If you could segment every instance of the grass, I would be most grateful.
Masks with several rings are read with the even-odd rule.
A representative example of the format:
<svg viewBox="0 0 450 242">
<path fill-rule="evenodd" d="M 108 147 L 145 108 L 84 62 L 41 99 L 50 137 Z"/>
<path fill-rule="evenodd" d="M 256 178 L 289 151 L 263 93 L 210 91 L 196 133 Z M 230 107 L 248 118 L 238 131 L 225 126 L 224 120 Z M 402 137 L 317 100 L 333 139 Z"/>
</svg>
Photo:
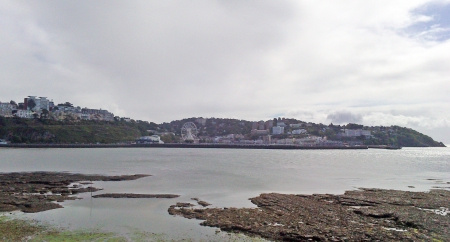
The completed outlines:
<svg viewBox="0 0 450 242">
<path fill-rule="evenodd" d="M 17 219 L 1 215 L 0 216 L 0 240 L 7 242 L 15 242 L 20 241 L 39 242 L 43 241 L 50 242 L 56 242 L 63 241 L 67 242 L 84 241 L 94 241 L 117 242 L 124 242 L 128 241 L 125 237 L 119 236 L 114 233 L 104 232 L 97 230 L 87 231 L 85 230 L 75 231 L 59 229 L 47 225 L 43 225 L 37 222 L 28 220 Z"/>
<path fill-rule="evenodd" d="M 105 232 L 98 229 L 73 230 L 58 228 L 49 225 L 45 225 L 33 220 L 18 219 L 13 217 L 0 214 L 0 241 L 5 242 L 15 242 L 19 241 L 36 242 L 58 242 L 62 241 L 67 242 L 137 242 L 149 242 L 182 241 L 186 242 L 197 241 L 189 238 L 180 238 L 174 239 L 164 234 L 157 234 L 130 228 L 130 233 L 126 237 L 113 232 Z M 254 238 L 245 236 L 241 234 L 221 233 L 211 237 L 206 241 L 242 241 L 255 242 L 266 241 L 260 238 Z"/>
</svg>

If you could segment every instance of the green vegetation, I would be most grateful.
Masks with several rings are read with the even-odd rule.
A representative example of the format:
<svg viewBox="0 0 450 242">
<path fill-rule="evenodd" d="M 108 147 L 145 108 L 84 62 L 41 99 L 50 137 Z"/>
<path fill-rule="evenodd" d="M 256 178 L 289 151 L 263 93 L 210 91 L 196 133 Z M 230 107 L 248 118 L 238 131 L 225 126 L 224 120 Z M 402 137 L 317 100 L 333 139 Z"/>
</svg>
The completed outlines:
<svg viewBox="0 0 450 242">
<path fill-rule="evenodd" d="M 114 121 L 110 122 L 95 120 L 77 120 L 69 118 L 62 120 L 47 119 L 49 111 L 45 110 L 40 118 L 31 119 L 11 118 L 0 117 L 0 139 L 5 139 L 13 143 L 86 143 L 114 143 L 132 141 L 139 137 L 155 133 L 161 135 L 161 140 L 167 143 L 180 143 L 181 128 L 185 122 L 194 122 L 198 129 L 198 136 L 201 142 L 206 142 L 209 137 L 224 136 L 231 134 L 240 134 L 242 138 L 253 140 L 260 139 L 258 135 L 251 135 L 251 131 L 253 122 L 244 120 L 232 119 L 208 118 L 205 123 L 199 123 L 195 117 L 159 124 L 138 120 L 126 121 L 117 117 Z M 358 142 L 365 145 L 386 145 L 406 147 L 444 147 L 444 143 L 435 141 L 430 137 L 412 129 L 398 126 L 364 126 L 359 124 L 335 125 L 329 125 L 309 123 L 294 119 L 273 120 L 274 124 L 281 121 L 285 123 L 284 134 L 273 135 L 272 139 L 294 138 L 298 139 L 313 136 L 325 137 L 329 140 L 347 142 Z M 371 135 L 367 136 L 348 137 L 343 134 L 345 130 L 356 130 L 354 129 L 369 130 Z M 294 130 L 300 128 L 307 131 L 303 134 L 289 134 Z M 292 128 L 289 124 L 300 124 L 300 127 Z M 63 105 L 71 105 L 69 102 Z"/>
<path fill-rule="evenodd" d="M 445 147 L 444 143 L 435 141 L 430 137 L 412 129 L 403 127 L 395 126 L 389 127 L 374 127 L 373 136 L 374 138 L 369 139 L 364 143 L 369 144 L 385 144 L 398 146 L 405 147 Z"/>
<path fill-rule="evenodd" d="M 174 238 L 165 234 L 159 234 L 142 231 L 137 229 L 129 228 L 129 233 L 122 235 L 112 232 L 105 232 L 97 229 L 74 230 L 58 228 L 48 225 L 44 225 L 35 221 L 18 219 L 8 216 L 0 215 L 0 241 L 9 242 L 23 241 L 36 242 L 40 242 L 44 241 L 49 242 L 57 242 L 61 241 L 70 242 L 80 242 L 78 241 L 88 242 L 92 241 L 99 242 L 161 242 L 168 241 L 172 242 L 179 241 L 183 241 L 187 242 L 192 241 L 197 241 L 190 238 Z M 235 234 L 221 232 L 214 235 L 208 236 L 207 241 L 245 241 L 252 242 L 267 241 L 257 237 L 249 237 L 239 233 Z"/>
<path fill-rule="evenodd" d="M 130 122 L 122 121 L 109 122 L 101 121 L 80 121 L 66 120 L 58 121 L 47 119 L 32 119 L 10 118 L 0 117 L 0 137 L 8 140 L 14 143 L 114 143 L 134 140 L 140 136 L 148 135 L 147 130 L 156 128 L 157 124 L 141 121 L 134 121 Z"/>
<path fill-rule="evenodd" d="M 103 232 L 99 230 L 76 230 L 74 231 L 70 230 L 58 229 L 50 226 L 46 226 L 38 223 L 26 220 L 15 219 L 5 216 L 0 216 L 0 240 L 5 242 L 26 241 L 34 242 L 43 241 L 51 242 L 64 241 L 70 242 L 87 241 L 121 242 L 129 241 L 128 239 L 111 232 Z M 132 241 L 144 241 L 141 236 L 137 234 Z M 161 240 L 152 240 L 150 236 L 149 239 L 145 241 L 163 241 Z"/>
<path fill-rule="evenodd" d="M 283 119 L 275 119 L 274 117 L 273 122 L 275 125 L 281 121 L 285 123 L 284 134 L 278 135 L 273 135 L 271 139 L 298 138 L 304 138 L 308 136 L 312 136 L 327 137 L 328 140 L 347 142 L 358 142 L 365 145 L 385 145 L 405 147 L 445 147 L 444 143 L 435 141 L 430 137 L 412 129 L 398 126 L 366 126 L 359 124 L 350 123 L 346 125 L 342 125 L 307 123 L 300 120 L 287 118 Z M 256 135 L 250 136 L 253 122 L 244 120 L 232 119 L 208 118 L 204 125 L 197 123 L 195 117 L 173 121 L 169 123 L 160 124 L 158 128 L 161 131 L 175 132 L 176 136 L 161 138 L 165 143 L 177 142 L 182 125 L 187 122 L 193 122 L 197 125 L 200 142 L 202 142 L 202 137 L 207 137 L 222 136 L 230 134 L 240 134 L 244 135 L 246 139 L 256 140 L 260 137 Z M 347 137 L 343 135 L 344 131 L 349 129 L 354 130 L 356 129 L 367 130 L 371 132 L 371 136 L 367 136 Z M 288 133 L 299 128 L 292 128 L 289 124 L 301 124 L 300 128 L 306 130 L 306 134 L 293 135 Z"/>
</svg>

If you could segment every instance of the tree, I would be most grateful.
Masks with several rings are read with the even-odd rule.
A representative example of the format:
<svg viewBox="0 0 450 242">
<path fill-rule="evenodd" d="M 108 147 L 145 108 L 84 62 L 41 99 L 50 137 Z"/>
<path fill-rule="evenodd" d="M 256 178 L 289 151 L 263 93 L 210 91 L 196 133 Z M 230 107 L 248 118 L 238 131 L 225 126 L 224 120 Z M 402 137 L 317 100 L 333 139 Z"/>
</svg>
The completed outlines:
<svg viewBox="0 0 450 242">
<path fill-rule="evenodd" d="M 42 109 L 41 118 L 41 119 L 46 118 L 48 118 L 49 114 L 49 111 L 46 109 Z"/>
<path fill-rule="evenodd" d="M 15 101 L 11 100 L 10 103 L 12 105 L 17 107 L 17 103 Z"/>
<path fill-rule="evenodd" d="M 30 110 L 33 110 L 36 106 L 36 104 L 34 100 L 32 99 L 30 99 L 27 101 L 27 105 Z"/>
<path fill-rule="evenodd" d="M 13 135 L 15 136 L 12 136 L 11 141 L 13 143 L 21 143 L 22 141 L 21 137 L 17 135 Z"/>
<path fill-rule="evenodd" d="M 56 106 L 58 106 L 73 107 L 73 106 L 74 105 L 69 102 L 64 102 L 66 103 L 61 103 Z"/>
<path fill-rule="evenodd" d="M 363 125 L 356 124 L 352 123 L 348 123 L 346 126 L 347 129 L 362 129 L 363 127 Z"/>
</svg>

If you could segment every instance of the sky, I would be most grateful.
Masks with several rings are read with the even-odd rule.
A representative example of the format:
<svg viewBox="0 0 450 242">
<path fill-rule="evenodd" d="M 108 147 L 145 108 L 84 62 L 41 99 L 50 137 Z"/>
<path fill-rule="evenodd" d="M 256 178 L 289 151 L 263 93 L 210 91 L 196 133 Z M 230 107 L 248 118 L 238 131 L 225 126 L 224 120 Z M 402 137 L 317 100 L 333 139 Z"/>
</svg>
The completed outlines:
<svg viewBox="0 0 450 242">
<path fill-rule="evenodd" d="M 159 123 L 193 117 L 237 118 L 251 121 L 266 120 L 276 117 L 296 118 L 302 121 L 329 124 L 360 123 L 368 126 L 381 125 L 397 125 L 414 129 L 450 145 L 450 0 L 410 0 L 406 1 L 370 0 L 325 0 L 321 1 L 307 0 L 211 0 L 117 1 L 113 0 L 43 1 L 2 0 L 0 6 L 0 101 L 5 102 L 12 100 L 19 102 L 29 95 L 47 97 L 57 103 L 70 102 L 77 106 L 108 110 L 119 116 Z"/>
</svg>

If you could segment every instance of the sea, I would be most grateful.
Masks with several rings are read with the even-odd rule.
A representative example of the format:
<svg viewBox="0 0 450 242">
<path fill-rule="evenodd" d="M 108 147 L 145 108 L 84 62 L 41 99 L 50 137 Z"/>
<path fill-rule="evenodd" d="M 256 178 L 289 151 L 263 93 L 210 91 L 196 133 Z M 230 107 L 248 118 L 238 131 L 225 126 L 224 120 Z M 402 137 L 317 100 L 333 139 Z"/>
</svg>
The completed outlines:
<svg viewBox="0 0 450 242">
<path fill-rule="evenodd" d="M 179 198 L 170 199 L 92 198 L 90 193 L 77 194 L 81 199 L 62 202 L 64 208 L 29 214 L 15 212 L 16 216 L 28 218 L 64 228 L 77 230 L 90 229 L 115 232 L 125 236 L 131 236 L 137 232 L 155 235 L 166 240 L 215 241 L 229 241 L 231 235 L 212 228 L 198 225 L 203 221 L 171 216 L 166 209 L 178 202 L 197 203 L 190 198 L 196 198 L 211 203 L 211 207 L 256 207 L 248 199 L 264 193 L 309 194 L 341 194 L 348 190 L 355 190 L 361 188 L 372 188 L 395 189 L 409 191 L 427 191 L 438 188 L 450 190 L 450 148 L 405 148 L 398 150 L 370 149 L 366 150 L 264 150 L 180 148 L 37 148 L 0 148 L 0 172 L 17 172 L 48 171 L 90 174 L 113 175 L 148 174 L 152 176 L 130 181 L 94 181 L 92 186 L 104 189 L 92 194 L 114 193 L 179 194 Z M 252 239 L 240 235 L 232 240 Z"/>
</svg>

